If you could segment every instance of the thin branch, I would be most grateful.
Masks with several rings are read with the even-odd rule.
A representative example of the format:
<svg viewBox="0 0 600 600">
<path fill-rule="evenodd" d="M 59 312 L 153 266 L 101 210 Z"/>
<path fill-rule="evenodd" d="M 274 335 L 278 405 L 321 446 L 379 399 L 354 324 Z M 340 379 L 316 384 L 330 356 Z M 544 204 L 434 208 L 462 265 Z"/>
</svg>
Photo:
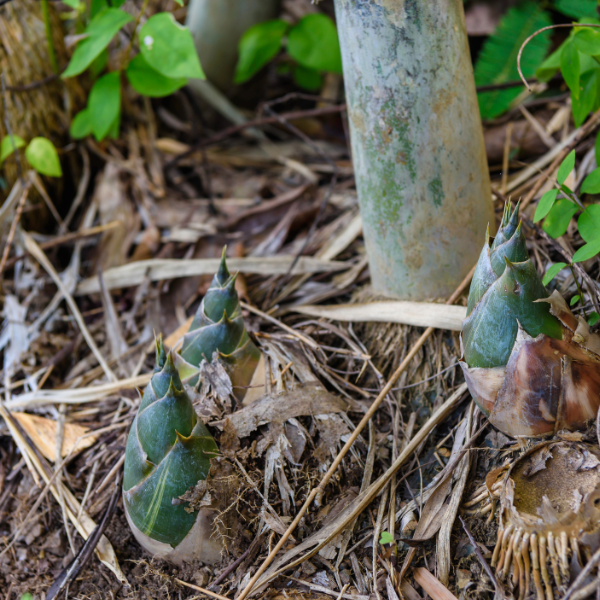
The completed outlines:
<svg viewBox="0 0 600 600">
<path fill-rule="evenodd" d="M 263 574 L 287 541 L 314 500 L 319 498 L 324 492 L 326 486 L 345 456 L 369 421 L 391 390 L 394 384 L 405 370 L 418 352 L 435 330 L 429 326 L 409 351 L 403 361 L 389 379 L 387 383 L 342 448 L 329 469 L 317 487 L 313 488 L 291 524 L 285 533 L 263 562 L 255 574 L 242 591 L 237 600 L 244 600 L 252 590 L 257 581 Z M 474 273 L 474 266 L 449 299 L 446 304 L 453 304 L 468 286 Z"/>
<path fill-rule="evenodd" d="M 519 75 L 523 83 L 531 93 L 532 90 L 529 85 L 528 80 L 524 76 L 521 69 L 521 56 L 523 51 L 526 46 L 533 38 L 546 31 L 559 28 L 586 27 L 598 28 L 600 25 L 594 24 L 587 24 L 572 23 L 568 24 L 558 24 L 544 27 L 538 30 L 528 37 L 522 44 L 519 50 L 517 58 L 517 66 Z"/>
</svg>

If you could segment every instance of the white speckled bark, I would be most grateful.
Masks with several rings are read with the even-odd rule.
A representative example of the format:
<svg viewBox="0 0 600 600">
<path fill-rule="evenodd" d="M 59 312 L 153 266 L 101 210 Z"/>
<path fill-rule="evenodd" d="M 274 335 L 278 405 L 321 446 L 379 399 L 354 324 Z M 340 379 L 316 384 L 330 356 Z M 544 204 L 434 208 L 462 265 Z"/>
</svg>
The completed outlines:
<svg viewBox="0 0 600 600">
<path fill-rule="evenodd" d="M 355 174 L 373 285 L 377 291 L 400 299 L 421 301 L 450 295 L 476 262 L 488 223 L 494 229 L 494 218 L 487 164 L 461 0 L 334 0 L 342 53 Z"/>
</svg>

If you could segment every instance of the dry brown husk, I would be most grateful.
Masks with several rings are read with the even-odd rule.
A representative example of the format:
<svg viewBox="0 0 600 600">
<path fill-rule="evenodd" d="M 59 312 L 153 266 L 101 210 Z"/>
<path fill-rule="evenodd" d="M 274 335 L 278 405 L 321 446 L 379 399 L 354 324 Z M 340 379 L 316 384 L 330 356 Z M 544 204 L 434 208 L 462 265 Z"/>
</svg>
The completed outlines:
<svg viewBox="0 0 600 600">
<path fill-rule="evenodd" d="M 461 360 L 461 365 L 471 392 L 481 408 L 489 415 L 490 422 L 504 433 L 513 436 L 541 437 L 551 435 L 563 430 L 574 430 L 583 429 L 589 421 L 595 419 L 600 405 L 600 335 L 591 332 L 584 319 L 575 317 L 560 294 L 556 290 L 549 298 L 539 301 L 551 303 L 551 313 L 559 319 L 563 326 L 563 340 L 557 340 L 542 334 L 533 339 L 520 326 L 512 352 L 506 367 L 482 368 L 470 368 Z"/>
<path fill-rule="evenodd" d="M 596 447 L 585 443 L 564 441 L 547 441 L 537 445 L 518 459 L 506 470 L 501 469 L 490 475 L 486 483 L 491 496 L 499 496 L 501 506 L 500 523 L 492 563 L 500 580 L 512 581 L 515 591 L 515 598 L 523 599 L 528 592 L 532 579 L 538 600 L 553 599 L 553 590 L 565 591 L 573 573 L 577 574 L 590 557 L 600 546 L 600 450 Z"/>
</svg>

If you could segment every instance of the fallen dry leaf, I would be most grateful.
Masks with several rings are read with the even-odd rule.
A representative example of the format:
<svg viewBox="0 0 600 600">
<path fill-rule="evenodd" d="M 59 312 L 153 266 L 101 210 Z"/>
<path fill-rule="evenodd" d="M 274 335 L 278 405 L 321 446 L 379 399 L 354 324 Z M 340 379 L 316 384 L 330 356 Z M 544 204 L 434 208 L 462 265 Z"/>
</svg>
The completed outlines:
<svg viewBox="0 0 600 600">
<path fill-rule="evenodd" d="M 42 454 L 49 460 L 55 462 L 56 431 L 56 421 L 43 417 L 20 412 L 13 412 L 12 415 L 18 422 Z M 97 436 L 93 435 L 80 439 L 83 435 L 87 434 L 90 430 L 80 425 L 72 423 L 65 423 L 64 428 L 64 435 L 61 454 L 64 459 L 73 449 L 73 454 L 91 446 L 96 440 Z"/>
<path fill-rule="evenodd" d="M 319 384 L 298 385 L 293 391 L 287 391 L 277 394 L 265 395 L 254 403 L 231 415 L 229 419 L 238 437 L 242 438 L 247 436 L 261 425 L 274 422 L 282 424 L 293 417 L 342 412 L 348 410 L 348 405 L 346 401 L 328 392 Z M 211 424 L 222 430 L 224 425 L 224 421 L 220 421 Z"/>
</svg>

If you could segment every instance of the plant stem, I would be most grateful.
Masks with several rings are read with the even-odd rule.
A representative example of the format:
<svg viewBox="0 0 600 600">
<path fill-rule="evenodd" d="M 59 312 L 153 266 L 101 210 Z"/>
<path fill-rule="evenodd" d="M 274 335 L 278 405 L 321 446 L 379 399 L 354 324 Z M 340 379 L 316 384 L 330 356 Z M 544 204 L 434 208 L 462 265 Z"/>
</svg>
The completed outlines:
<svg viewBox="0 0 600 600">
<path fill-rule="evenodd" d="M 581 303 L 581 308 L 584 315 L 584 318 L 587 318 L 587 315 L 585 311 L 584 298 L 582 289 L 575 275 L 575 272 L 571 263 L 569 267 L 576 285 L 579 295 Z"/>
<path fill-rule="evenodd" d="M 59 71 L 59 68 L 56 55 L 52 33 L 52 28 L 50 20 L 49 7 L 48 0 L 41 0 L 41 6 L 43 18 L 45 26 L 49 58 L 53 70 L 56 75 Z"/>
<path fill-rule="evenodd" d="M 130 41 L 127 47 L 123 56 L 123 60 L 121 66 L 121 70 L 124 70 L 126 66 L 130 56 L 134 41 L 136 37 L 137 31 L 141 18 L 145 12 L 149 4 L 149 0 L 144 0 L 143 4 L 139 13 L 136 19 L 133 29 Z"/>
</svg>

